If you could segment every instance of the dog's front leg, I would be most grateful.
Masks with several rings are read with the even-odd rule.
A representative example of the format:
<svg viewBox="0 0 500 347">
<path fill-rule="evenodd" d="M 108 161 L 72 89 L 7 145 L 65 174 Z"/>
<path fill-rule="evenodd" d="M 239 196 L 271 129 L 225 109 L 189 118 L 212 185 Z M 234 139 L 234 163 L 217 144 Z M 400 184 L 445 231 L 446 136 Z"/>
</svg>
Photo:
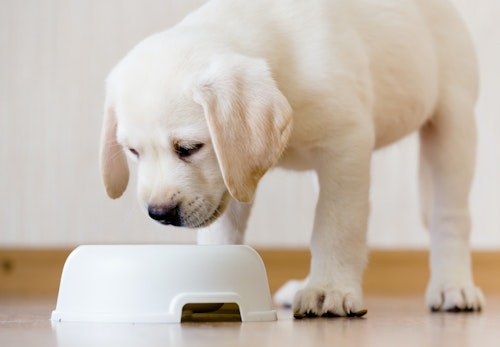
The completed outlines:
<svg viewBox="0 0 500 347">
<path fill-rule="evenodd" d="M 250 211 L 251 211 L 252 203 L 240 203 L 231 198 L 225 212 L 215 221 L 209 226 L 199 231 L 197 237 L 198 244 L 210 244 L 214 245 L 221 244 L 242 244 L 244 240 L 244 236 Z"/>
<path fill-rule="evenodd" d="M 320 191 L 311 243 L 312 260 L 308 285 L 296 294 L 293 306 L 296 317 L 305 316 L 348 316 L 364 314 L 362 299 L 362 277 L 367 259 L 366 234 L 369 205 L 370 160 L 373 147 L 370 137 L 365 135 L 354 136 L 340 144 L 315 152 Z"/>
</svg>

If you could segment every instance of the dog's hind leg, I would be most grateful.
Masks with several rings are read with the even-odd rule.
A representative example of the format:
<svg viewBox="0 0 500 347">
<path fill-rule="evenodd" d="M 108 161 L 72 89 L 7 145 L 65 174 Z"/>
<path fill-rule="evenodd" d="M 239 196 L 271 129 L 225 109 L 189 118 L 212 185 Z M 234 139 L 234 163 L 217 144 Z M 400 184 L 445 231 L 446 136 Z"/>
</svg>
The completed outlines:
<svg viewBox="0 0 500 347">
<path fill-rule="evenodd" d="M 454 86 L 456 88 L 444 91 L 435 116 L 420 130 L 421 144 L 421 175 L 423 186 L 423 206 L 428 210 L 423 212 L 430 231 L 431 246 L 430 257 L 431 278 L 427 290 L 427 303 L 432 310 L 463 311 L 480 310 L 485 300 L 479 288 L 474 285 L 471 267 L 469 240 L 471 221 L 469 210 L 469 194 L 474 171 L 476 138 L 474 117 L 473 113 L 475 100 L 474 93 Z"/>
<path fill-rule="evenodd" d="M 426 160 L 424 154 L 424 152 L 421 148 L 420 152 L 419 179 L 420 201 L 420 206 L 421 218 L 422 222 L 426 229 L 429 229 L 429 219 L 431 206 L 432 202 L 431 179 L 430 175 L 431 175 L 429 164 Z"/>
<path fill-rule="evenodd" d="M 233 199 L 231 199 L 225 211 L 219 218 L 206 228 L 202 229 L 198 232 L 197 238 L 198 244 L 242 244 L 244 241 L 244 236 L 252 206 L 252 203 L 240 203 Z"/>
</svg>

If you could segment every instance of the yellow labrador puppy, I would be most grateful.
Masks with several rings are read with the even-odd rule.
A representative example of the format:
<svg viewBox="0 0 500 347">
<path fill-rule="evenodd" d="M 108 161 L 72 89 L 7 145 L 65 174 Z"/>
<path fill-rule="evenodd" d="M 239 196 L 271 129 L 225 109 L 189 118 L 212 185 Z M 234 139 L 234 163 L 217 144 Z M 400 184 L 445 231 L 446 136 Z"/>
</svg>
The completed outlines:
<svg viewBox="0 0 500 347">
<path fill-rule="evenodd" d="M 475 158 L 475 126 L 473 113 L 478 87 L 475 55 L 468 33 L 454 8 L 446 0 L 255 0 L 249 1 L 211 0 L 170 30 L 155 34 L 140 43 L 113 69 L 108 78 L 102 141 L 101 164 L 104 184 L 110 198 L 118 198 L 126 188 L 129 174 L 126 154 L 138 163 L 138 194 L 151 218 L 163 224 L 192 228 L 211 227 L 201 237 L 204 243 L 241 243 L 254 194 L 260 178 L 273 166 L 301 169 L 314 169 L 317 173 L 320 190 L 311 242 L 312 262 L 307 285 L 295 295 L 293 305 L 296 315 L 363 315 L 361 280 L 367 259 L 366 234 L 369 205 L 370 161 L 373 151 L 418 130 L 420 134 L 424 217 L 431 233 L 431 276 L 427 291 L 427 304 L 434 310 L 480 310 L 484 298 L 473 282 L 468 242 L 470 227 L 468 200 Z"/>
</svg>

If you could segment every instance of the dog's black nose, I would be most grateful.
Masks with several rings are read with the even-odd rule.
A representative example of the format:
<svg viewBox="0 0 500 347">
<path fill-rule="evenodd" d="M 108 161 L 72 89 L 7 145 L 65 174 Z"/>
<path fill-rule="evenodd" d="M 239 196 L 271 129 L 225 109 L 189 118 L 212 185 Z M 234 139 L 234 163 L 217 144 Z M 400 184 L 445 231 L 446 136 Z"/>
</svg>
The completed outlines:
<svg viewBox="0 0 500 347">
<path fill-rule="evenodd" d="M 179 211 L 179 205 L 173 205 L 169 206 L 148 206 L 148 213 L 150 217 L 161 224 L 177 226 L 181 226 L 181 221 Z"/>
</svg>

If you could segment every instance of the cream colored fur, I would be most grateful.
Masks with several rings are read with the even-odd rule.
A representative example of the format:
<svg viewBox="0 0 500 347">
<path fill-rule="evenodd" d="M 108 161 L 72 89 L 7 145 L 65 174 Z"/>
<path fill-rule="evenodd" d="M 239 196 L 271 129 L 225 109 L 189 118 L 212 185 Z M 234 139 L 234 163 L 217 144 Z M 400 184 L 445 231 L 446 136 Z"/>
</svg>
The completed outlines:
<svg viewBox="0 0 500 347">
<path fill-rule="evenodd" d="M 273 166 L 317 170 L 320 191 L 311 242 L 311 272 L 305 287 L 296 293 L 293 305 L 296 313 L 350 315 L 363 309 L 361 282 L 368 254 L 365 242 L 369 207 L 369 171 L 372 152 L 418 130 L 422 138 L 421 161 L 424 213 L 431 235 L 431 277 L 427 292 L 427 305 L 436 310 L 481 309 L 484 298 L 472 279 L 468 240 L 470 225 L 468 198 L 473 172 L 475 152 L 474 106 L 477 96 L 477 71 L 474 51 L 467 32 L 456 11 L 444 0 L 299 0 L 249 1 L 212 0 L 171 29 L 154 35 L 139 43 L 113 70 L 108 78 L 102 143 L 101 167 L 107 192 L 113 198 L 119 197 L 127 187 L 128 169 L 123 149 L 138 163 L 138 195 L 152 217 L 163 223 L 189 227 L 208 227 L 199 235 L 202 243 L 242 243 L 251 204 L 259 179 Z"/>
</svg>

